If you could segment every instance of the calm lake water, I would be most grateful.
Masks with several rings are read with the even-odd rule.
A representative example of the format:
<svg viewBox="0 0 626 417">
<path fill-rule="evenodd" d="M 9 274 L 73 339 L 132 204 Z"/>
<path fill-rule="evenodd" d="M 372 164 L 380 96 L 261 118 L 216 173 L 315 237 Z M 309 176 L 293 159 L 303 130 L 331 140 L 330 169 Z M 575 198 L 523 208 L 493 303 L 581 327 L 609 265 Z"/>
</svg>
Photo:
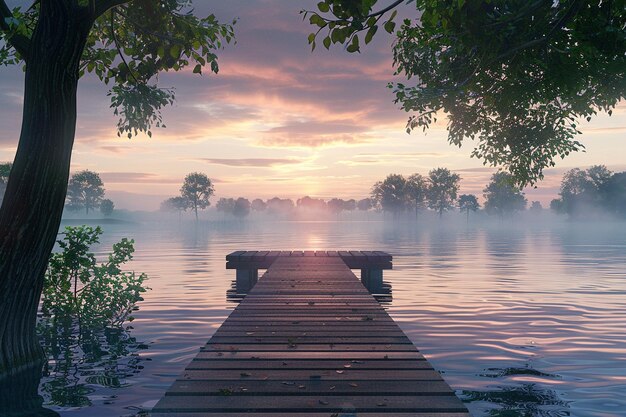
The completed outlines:
<svg viewBox="0 0 626 417">
<path fill-rule="evenodd" d="M 134 344 L 135 355 L 120 360 L 115 381 L 95 377 L 100 369 L 81 363 L 71 382 L 45 378 L 40 389 L 48 406 L 63 416 L 132 416 L 153 406 L 237 304 L 226 299 L 235 273 L 225 269 L 225 254 L 240 249 L 328 249 L 383 250 L 394 254 L 394 270 L 385 272 L 385 279 L 392 288 L 392 300 L 386 307 L 394 319 L 467 404 L 473 416 L 604 416 L 626 416 L 626 224 L 589 224 L 525 225 L 525 221 L 451 227 L 444 221 L 428 225 L 373 222 L 280 222 L 228 224 L 202 223 L 196 227 L 193 223 L 107 225 L 97 253 L 107 253 L 112 243 L 126 236 L 136 239 L 136 255 L 129 268 L 148 274 L 150 290 L 141 304 L 131 334 L 141 345 Z M 69 395 L 61 389 L 64 384 L 73 390 Z"/>
</svg>

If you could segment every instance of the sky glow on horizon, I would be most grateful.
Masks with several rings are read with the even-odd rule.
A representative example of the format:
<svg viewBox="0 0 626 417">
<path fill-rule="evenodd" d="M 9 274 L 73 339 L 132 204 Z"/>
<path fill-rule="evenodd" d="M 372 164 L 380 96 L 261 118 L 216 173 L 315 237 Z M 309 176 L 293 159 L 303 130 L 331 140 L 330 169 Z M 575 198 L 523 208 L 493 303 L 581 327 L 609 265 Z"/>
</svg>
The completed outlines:
<svg viewBox="0 0 626 417">
<path fill-rule="evenodd" d="M 177 195 L 184 176 L 191 171 L 204 172 L 215 181 L 216 195 L 213 200 L 224 197 L 270 198 L 276 196 L 296 199 L 306 195 L 328 199 L 333 197 L 357 199 L 367 197 L 372 184 L 391 173 L 407 175 L 418 172 L 425 176 L 431 168 L 446 167 L 462 175 L 461 193 L 474 193 L 482 200 L 482 191 L 494 170 L 469 157 L 474 144 L 469 141 L 460 149 L 447 144 L 444 117 L 425 134 L 417 131 L 409 135 L 404 132 L 408 114 L 398 109 L 386 84 L 394 80 L 391 51 L 392 37 L 381 32 L 360 54 L 349 54 L 339 47 L 326 51 L 321 45 L 312 53 L 306 40 L 311 28 L 298 13 L 301 8 L 314 9 L 316 1 L 261 0 L 214 2 L 196 0 L 194 4 L 198 16 L 213 13 L 224 22 L 239 17 L 235 30 L 237 43 L 218 52 L 221 73 L 198 76 L 188 72 L 161 74 L 159 85 L 176 89 L 176 104 L 164 111 L 165 129 L 154 129 L 152 139 L 142 136 L 130 140 L 116 136 L 116 120 L 109 107 L 106 87 L 90 74 L 80 81 L 77 132 L 71 170 L 90 169 L 101 174 L 109 198 L 120 208 L 154 210 L 164 198 Z M 603 164 L 615 171 L 626 171 L 626 148 L 623 143 L 626 126 L 626 103 L 621 102 L 610 117 L 602 115 L 580 126 L 583 134 L 578 138 L 588 149 L 557 163 L 557 168 L 546 171 L 546 179 L 535 189 L 526 190 L 528 200 L 539 200 L 545 205 L 557 195 L 562 173 L 569 168 Z M 13 160 L 20 128 L 23 75 L 20 67 L 0 68 L 0 101 L 3 111 L 0 115 L 0 161 Z M 10 8 L 20 3 L 9 0 Z"/>
</svg>

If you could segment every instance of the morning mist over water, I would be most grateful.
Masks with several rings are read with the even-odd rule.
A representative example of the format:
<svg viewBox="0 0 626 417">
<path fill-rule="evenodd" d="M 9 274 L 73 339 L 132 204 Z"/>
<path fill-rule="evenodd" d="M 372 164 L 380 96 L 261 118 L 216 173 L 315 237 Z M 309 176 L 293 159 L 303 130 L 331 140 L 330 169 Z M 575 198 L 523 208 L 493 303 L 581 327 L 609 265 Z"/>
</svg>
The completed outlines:
<svg viewBox="0 0 626 417">
<path fill-rule="evenodd" d="M 189 214 L 182 216 L 157 214 L 158 218 L 107 225 L 96 254 L 107 254 L 111 244 L 128 235 L 135 239 L 137 252 L 128 268 L 149 274 L 148 286 L 130 334 L 145 346 L 137 350 L 140 369 L 135 375 L 122 377 L 123 390 L 87 384 L 94 391 L 86 395 L 93 405 L 82 410 L 62 411 L 65 407 L 55 407 L 62 415 L 93 416 L 126 415 L 152 407 L 236 305 L 226 294 L 231 294 L 235 271 L 225 269 L 225 255 L 235 250 L 382 250 L 394 255 L 393 269 L 383 274 L 392 294 L 383 303 L 393 318 L 467 405 L 472 415 L 559 416 L 619 416 L 625 407 L 624 368 L 626 313 L 623 302 L 626 291 L 626 224 L 622 222 L 573 222 L 546 212 L 539 214 L 524 213 L 502 220 L 477 214 L 467 222 L 465 214 L 447 213 L 442 218 L 427 212 L 419 221 L 383 219 L 380 213 L 345 215 L 338 219 L 289 221 L 256 214 L 242 221 L 213 212 L 213 220 L 193 221 Z M 76 382 L 84 384 L 89 371 Z"/>
</svg>

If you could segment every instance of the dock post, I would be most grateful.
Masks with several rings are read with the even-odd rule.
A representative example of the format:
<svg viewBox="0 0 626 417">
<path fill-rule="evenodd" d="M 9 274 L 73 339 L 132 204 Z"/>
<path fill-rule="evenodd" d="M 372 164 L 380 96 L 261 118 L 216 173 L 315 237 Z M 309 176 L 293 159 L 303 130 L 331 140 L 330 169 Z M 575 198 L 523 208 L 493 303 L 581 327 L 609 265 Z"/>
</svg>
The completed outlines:
<svg viewBox="0 0 626 417">
<path fill-rule="evenodd" d="M 383 281 L 383 273 L 382 269 L 361 269 L 361 281 L 370 293 L 374 293 L 378 292 L 382 289 Z"/>
<path fill-rule="evenodd" d="M 238 293 L 246 293 L 251 290 L 253 286 L 257 283 L 258 279 L 258 269 L 236 269 L 236 289 Z"/>
</svg>

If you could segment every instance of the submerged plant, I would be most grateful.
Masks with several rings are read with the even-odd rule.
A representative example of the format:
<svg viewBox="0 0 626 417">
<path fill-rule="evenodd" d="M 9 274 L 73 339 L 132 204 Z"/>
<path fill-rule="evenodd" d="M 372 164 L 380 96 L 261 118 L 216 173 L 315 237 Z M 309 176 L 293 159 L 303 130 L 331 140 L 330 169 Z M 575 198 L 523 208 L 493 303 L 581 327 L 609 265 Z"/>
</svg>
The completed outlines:
<svg viewBox="0 0 626 417">
<path fill-rule="evenodd" d="M 88 397 L 93 391 L 93 384 L 113 388 L 125 386 L 124 379 L 140 370 L 138 350 L 146 347 L 130 336 L 131 325 L 126 324 L 133 321 L 132 313 L 138 309 L 137 303 L 143 300 L 142 295 L 148 289 L 145 285 L 146 275 L 122 270 L 122 266 L 131 259 L 134 252 L 134 241 L 125 238 L 113 245 L 112 250 L 104 262 L 98 263 L 90 247 L 98 242 L 102 231 L 100 227 L 79 226 L 66 228 L 58 244 L 61 250 L 51 256 L 45 279 L 41 307 L 41 315 L 38 325 L 39 338 L 48 358 L 41 387 L 47 403 L 62 406 L 86 406 L 91 404 Z"/>
</svg>

